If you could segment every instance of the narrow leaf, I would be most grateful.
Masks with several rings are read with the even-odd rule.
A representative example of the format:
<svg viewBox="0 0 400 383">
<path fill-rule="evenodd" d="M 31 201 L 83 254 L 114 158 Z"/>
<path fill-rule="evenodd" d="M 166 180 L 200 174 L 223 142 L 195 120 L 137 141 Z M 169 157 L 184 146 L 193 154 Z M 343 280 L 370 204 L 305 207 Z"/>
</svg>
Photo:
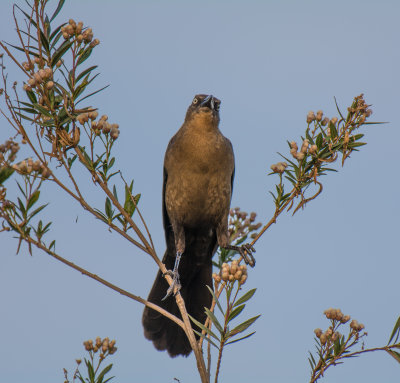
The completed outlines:
<svg viewBox="0 0 400 383">
<path fill-rule="evenodd" d="M 40 191 L 38 190 L 36 190 L 31 196 L 28 202 L 27 206 L 27 210 L 29 210 L 37 201 L 40 195 Z"/>
<path fill-rule="evenodd" d="M 237 339 L 230 341 L 224 344 L 227 345 L 228 345 L 242 340 L 250 337 L 255 333 L 255 331 L 247 335 Z"/>
<path fill-rule="evenodd" d="M 240 298 L 237 300 L 233 307 L 239 306 L 240 305 L 252 298 L 256 290 L 256 288 L 250 290 L 246 293 Z"/>
<path fill-rule="evenodd" d="M 215 301 L 222 315 L 224 315 L 224 313 L 221 305 L 217 297 L 212 289 L 213 288 L 210 288 L 207 284 L 206 286 L 210 292 L 213 297 L 213 298 Z"/>
<path fill-rule="evenodd" d="M 400 353 L 397 352 L 392 350 L 386 350 L 396 361 L 400 363 Z"/>
<path fill-rule="evenodd" d="M 207 308 L 205 308 L 205 311 L 207 315 L 215 326 L 220 333 L 222 335 L 224 332 L 223 328 L 216 317 L 214 313 L 213 313 Z"/>
<path fill-rule="evenodd" d="M 53 21 L 58 14 L 61 10 L 65 2 L 65 0 L 60 0 L 57 7 L 52 16 L 50 20 L 51 21 Z"/>
<path fill-rule="evenodd" d="M 258 316 L 256 316 L 247 320 L 234 328 L 234 329 L 230 331 L 229 336 L 230 337 L 235 335 L 244 331 L 254 323 L 260 316 L 259 314 Z"/>
<path fill-rule="evenodd" d="M 400 331 L 400 316 L 399 316 L 393 329 L 392 333 L 388 342 L 388 344 L 390 344 L 396 335 L 396 340 L 393 342 L 396 343 L 399 337 Z"/>
<path fill-rule="evenodd" d="M 230 322 L 232 320 L 242 312 L 245 306 L 245 304 L 241 305 L 232 310 L 228 317 L 228 322 Z"/>
<path fill-rule="evenodd" d="M 219 341 L 220 339 L 207 327 L 198 321 L 190 315 L 188 313 L 188 315 L 192 322 L 198 326 L 201 330 L 205 330 L 204 331 L 215 339 Z M 196 331 L 195 329 L 194 331 Z"/>
</svg>

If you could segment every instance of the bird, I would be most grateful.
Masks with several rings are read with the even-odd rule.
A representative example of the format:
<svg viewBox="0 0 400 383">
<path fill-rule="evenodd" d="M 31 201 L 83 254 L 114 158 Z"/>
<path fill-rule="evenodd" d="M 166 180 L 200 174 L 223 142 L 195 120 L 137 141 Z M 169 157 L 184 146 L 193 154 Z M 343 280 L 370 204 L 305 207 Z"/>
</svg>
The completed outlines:
<svg viewBox="0 0 400 383">
<path fill-rule="evenodd" d="M 255 261 L 252 252 L 256 252 L 251 245 L 233 246 L 229 245 L 228 221 L 235 169 L 234 153 L 230 140 L 223 135 L 219 128 L 220 117 L 219 113 L 221 101 L 212 95 L 198 94 L 193 99 L 187 110 L 183 125 L 171 139 L 165 152 L 163 175 L 162 208 L 166 245 L 166 250 L 162 261 L 173 281 L 170 287 L 159 269 L 147 301 L 158 305 L 177 317 L 181 317 L 176 301 L 171 295 L 179 291 L 185 303 L 187 313 L 203 324 L 207 318 L 204 307 L 211 308 L 212 297 L 206 286 L 212 287 L 212 258 L 218 247 L 234 250 L 242 255 L 246 263 L 254 266 Z M 151 341 L 157 350 L 166 350 L 171 357 L 190 355 L 191 346 L 183 330 L 175 323 L 158 312 L 146 306 L 142 318 L 145 337 Z"/>
</svg>

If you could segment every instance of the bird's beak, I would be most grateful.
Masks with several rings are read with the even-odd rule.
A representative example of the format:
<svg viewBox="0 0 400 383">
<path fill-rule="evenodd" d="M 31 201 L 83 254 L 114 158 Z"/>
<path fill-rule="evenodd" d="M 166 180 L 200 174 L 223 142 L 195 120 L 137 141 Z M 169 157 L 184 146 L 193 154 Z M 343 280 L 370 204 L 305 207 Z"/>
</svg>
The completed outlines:
<svg viewBox="0 0 400 383">
<path fill-rule="evenodd" d="M 214 97 L 211 95 L 210 95 L 206 97 L 200 105 L 202 107 L 208 107 L 212 110 L 214 110 Z"/>
</svg>

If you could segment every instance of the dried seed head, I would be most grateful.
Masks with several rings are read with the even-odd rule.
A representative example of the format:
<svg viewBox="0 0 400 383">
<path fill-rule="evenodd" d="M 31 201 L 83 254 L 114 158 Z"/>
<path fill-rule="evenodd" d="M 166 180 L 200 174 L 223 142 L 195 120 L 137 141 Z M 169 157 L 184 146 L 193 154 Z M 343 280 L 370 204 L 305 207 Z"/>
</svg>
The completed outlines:
<svg viewBox="0 0 400 383">
<path fill-rule="evenodd" d="M 298 152 L 296 158 L 300 161 L 304 159 L 305 155 L 303 152 Z"/>
<path fill-rule="evenodd" d="M 109 354 L 111 355 L 113 354 L 117 351 L 117 347 L 113 347 L 109 350 Z"/>
<path fill-rule="evenodd" d="M 102 122 L 103 129 L 102 129 L 104 134 L 108 134 L 111 130 L 111 124 L 110 124 L 107 122 Z"/>
<path fill-rule="evenodd" d="M 45 70 L 44 69 L 40 69 L 35 75 L 34 73 L 34 78 L 37 74 L 38 75 L 40 79 L 44 79 L 46 76 Z"/>
<path fill-rule="evenodd" d="M 321 121 L 321 125 L 324 126 L 326 126 L 328 124 L 329 120 L 329 119 L 330 118 L 326 117 Z"/>
<path fill-rule="evenodd" d="M 314 330 L 314 332 L 317 338 L 320 338 L 323 333 L 323 331 L 319 328 L 318 328 Z"/>
<path fill-rule="evenodd" d="M 333 125 L 337 125 L 336 124 L 338 120 L 338 118 L 337 117 L 333 117 L 330 121 Z"/>
<path fill-rule="evenodd" d="M 229 277 L 230 274 L 226 272 L 222 272 L 221 277 L 223 281 L 228 281 Z"/>
<path fill-rule="evenodd" d="M 76 39 L 78 43 L 81 43 L 83 40 L 83 35 L 81 34 L 79 34 Z"/>
<path fill-rule="evenodd" d="M 32 87 L 36 85 L 36 82 L 34 78 L 32 78 L 28 80 L 28 84 Z"/>
<path fill-rule="evenodd" d="M 81 20 L 76 26 L 75 30 L 77 34 L 80 34 L 82 31 L 83 27 L 83 23 Z"/>
<path fill-rule="evenodd" d="M 50 90 L 51 89 L 54 87 L 54 82 L 52 81 L 48 81 L 46 85 L 46 88 Z"/>
<path fill-rule="evenodd" d="M 316 119 L 317 121 L 321 121 L 323 116 L 323 112 L 322 110 L 318 110 L 316 114 Z"/>
<path fill-rule="evenodd" d="M 341 320 L 341 323 L 344 323 L 342 324 L 346 323 L 351 319 L 349 315 L 345 315 Z"/>
<path fill-rule="evenodd" d="M 322 334 L 319 338 L 322 345 L 325 345 L 327 341 L 327 336 L 324 334 Z"/>
<path fill-rule="evenodd" d="M 311 123 L 312 122 L 316 119 L 315 115 L 313 111 L 309 111 L 308 115 L 307 113 L 307 117 L 306 119 L 307 123 Z"/>
<path fill-rule="evenodd" d="M 309 153 L 311 154 L 315 154 L 316 153 L 318 149 L 317 145 L 313 144 L 315 145 L 311 145 L 309 149 Z"/>
<path fill-rule="evenodd" d="M 116 140 L 119 136 L 119 130 L 116 128 L 111 128 L 110 135 L 110 137 L 114 140 Z"/>
<path fill-rule="evenodd" d="M 91 120 L 95 120 L 98 116 L 98 112 L 96 111 L 91 112 L 89 113 L 89 117 Z"/>
<path fill-rule="evenodd" d="M 57 68 L 58 68 L 62 65 L 63 61 L 61 60 L 59 60 L 56 64 Z"/>
<path fill-rule="evenodd" d="M 291 141 L 293 142 L 290 142 L 290 146 L 292 150 L 293 148 L 297 153 L 298 148 L 297 143 L 295 141 Z"/>
<path fill-rule="evenodd" d="M 246 274 L 242 275 L 242 276 L 239 282 L 241 286 L 242 285 L 245 284 L 245 283 L 247 279 L 247 274 Z"/>
<path fill-rule="evenodd" d="M 305 139 L 302 144 L 301 151 L 301 152 L 305 154 L 307 151 L 309 144 L 309 140 L 307 139 Z"/>
</svg>

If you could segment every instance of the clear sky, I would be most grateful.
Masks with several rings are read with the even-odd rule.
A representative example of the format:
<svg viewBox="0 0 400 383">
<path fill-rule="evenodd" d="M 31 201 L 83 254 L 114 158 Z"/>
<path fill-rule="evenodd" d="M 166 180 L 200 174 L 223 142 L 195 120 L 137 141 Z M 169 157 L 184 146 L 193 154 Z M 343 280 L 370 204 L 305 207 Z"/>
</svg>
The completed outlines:
<svg viewBox="0 0 400 383">
<path fill-rule="evenodd" d="M 274 211 L 269 192 L 276 179 L 267 176 L 271 164 L 280 160 L 277 151 L 287 153 L 286 140 L 299 139 L 305 128 L 307 111 L 321 109 L 330 117 L 335 116 L 334 95 L 344 110 L 355 96 L 364 93 L 367 102 L 373 104 L 373 119 L 390 123 L 365 129 L 367 146 L 353 156 L 340 171 L 324 178 L 324 193 L 303 211 L 280 219 L 257 244 L 257 265 L 250 275 L 246 287 L 257 287 L 257 293 L 247 308 L 247 316 L 263 314 L 254 326 L 255 336 L 225 351 L 220 381 L 231 382 L 307 382 L 309 377 L 308 350 L 313 350 L 313 329 L 329 325 L 321 312 L 335 306 L 365 324 L 367 332 L 366 347 L 385 345 L 400 311 L 399 286 L 400 253 L 398 242 L 400 209 L 398 168 L 400 136 L 399 130 L 400 4 L 397 0 L 329 1 L 123 1 L 67 0 L 58 22 L 73 18 L 90 26 L 101 43 L 87 64 L 99 64 L 98 85 L 112 85 L 90 102 L 120 126 L 121 133 L 115 152 L 124 176 L 135 180 L 134 191 L 142 193 L 141 208 L 150 228 L 159 256 L 164 250 L 161 210 L 162 163 L 167 141 L 182 124 L 186 109 L 195 93 L 211 93 L 221 99 L 221 131 L 232 140 L 236 157 L 236 176 L 232 205 L 256 213 L 265 223 Z M 74 359 L 84 356 L 82 341 L 98 336 L 115 338 L 119 349 L 115 356 L 113 373 L 116 382 L 172 382 L 175 376 L 183 383 L 198 381 L 194 357 L 170 359 L 166 353 L 156 351 L 143 336 L 141 324 L 142 307 L 36 251 L 31 258 L 25 248 L 15 257 L 17 240 L 2 232 L 0 251 L 0 327 L 2 343 L 0 350 L 0 383 L 63 382 L 62 369 L 74 370 Z M 43 202 L 51 201 L 46 217 L 55 221 L 49 237 L 57 239 L 57 250 L 61 255 L 120 286 L 141 296 L 147 296 L 157 270 L 151 259 L 86 214 L 70 199 L 51 185 L 43 193 Z M 400 367 L 389 355 L 374 353 L 351 360 L 327 372 L 325 382 L 398 382 Z M 11 2 L 2 2 L 0 21 L 0 39 L 16 42 L 12 21 Z M 86 195 L 97 207 L 104 207 L 104 196 L 87 182 Z M 3 142 L 11 135 L 7 122 L 1 120 L 0 138 Z M 21 75 L 7 63 L 11 79 L 22 80 Z"/>
</svg>

